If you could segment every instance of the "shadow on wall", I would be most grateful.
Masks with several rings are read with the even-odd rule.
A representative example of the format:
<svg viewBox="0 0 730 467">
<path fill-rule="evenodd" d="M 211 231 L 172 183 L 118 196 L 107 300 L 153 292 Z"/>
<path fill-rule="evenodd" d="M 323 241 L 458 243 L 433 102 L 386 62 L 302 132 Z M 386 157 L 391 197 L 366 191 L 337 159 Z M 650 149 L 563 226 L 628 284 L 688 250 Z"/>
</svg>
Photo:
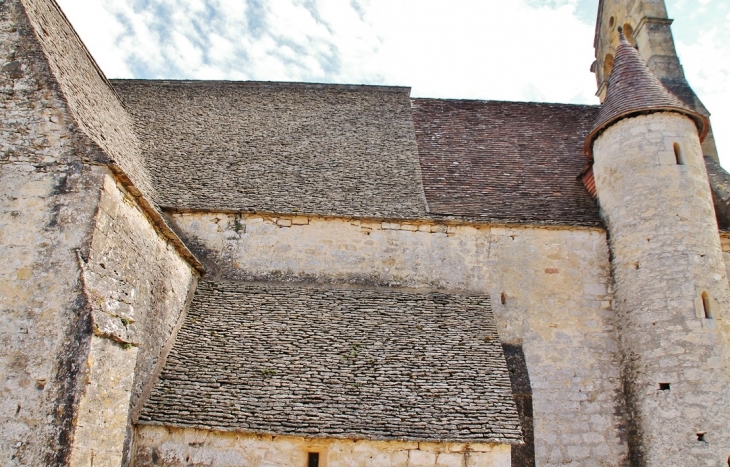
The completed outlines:
<svg viewBox="0 0 730 467">
<path fill-rule="evenodd" d="M 517 406 L 518 413 L 523 432 L 525 445 L 513 445 L 511 449 L 512 467 L 535 467 L 535 457 L 534 434 L 532 399 L 532 391 L 523 350 L 521 345 L 503 343 L 502 345 L 510 375 L 513 397 Z"/>
</svg>

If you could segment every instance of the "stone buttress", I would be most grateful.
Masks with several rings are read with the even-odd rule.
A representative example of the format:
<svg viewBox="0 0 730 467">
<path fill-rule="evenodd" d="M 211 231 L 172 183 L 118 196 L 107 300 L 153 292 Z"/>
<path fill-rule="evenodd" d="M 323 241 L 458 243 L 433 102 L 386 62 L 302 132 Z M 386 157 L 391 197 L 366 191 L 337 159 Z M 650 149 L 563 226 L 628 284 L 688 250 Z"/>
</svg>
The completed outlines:
<svg viewBox="0 0 730 467">
<path fill-rule="evenodd" d="M 0 107 L 3 116 L 0 138 L 0 338 L 4 350 L 0 356 L 0 466 L 122 465 L 128 461 L 132 437 L 131 413 L 183 311 L 188 292 L 202 269 L 167 225 L 156 205 L 155 196 L 128 113 L 54 0 L 0 0 Z"/>
<path fill-rule="evenodd" d="M 730 354 L 726 316 L 730 296 L 713 204 L 700 142 L 708 130 L 707 119 L 670 93 L 650 70 L 622 33 L 605 100 L 597 121 L 586 142 L 586 154 L 594 159 L 593 169 L 598 200 L 609 231 L 616 299 L 615 306 L 622 357 L 622 376 L 629 415 L 628 436 L 632 465 L 643 466 L 725 465 L 730 449 Z"/>
</svg>

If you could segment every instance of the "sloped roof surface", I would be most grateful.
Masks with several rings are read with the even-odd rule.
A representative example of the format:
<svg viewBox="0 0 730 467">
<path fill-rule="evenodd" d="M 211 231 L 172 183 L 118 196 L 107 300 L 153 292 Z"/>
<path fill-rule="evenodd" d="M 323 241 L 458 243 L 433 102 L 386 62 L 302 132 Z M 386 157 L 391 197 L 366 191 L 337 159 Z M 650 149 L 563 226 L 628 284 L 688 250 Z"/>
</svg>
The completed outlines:
<svg viewBox="0 0 730 467">
<path fill-rule="evenodd" d="M 671 111 L 682 113 L 690 117 L 696 122 L 701 140 L 705 136 L 708 130 L 707 118 L 695 111 L 666 89 L 662 83 L 644 62 L 639 53 L 621 33 L 619 44 L 616 51 L 614 65 L 608 83 L 607 93 L 595 123 L 586 139 L 584 151 L 589 156 L 591 155 L 593 142 L 603 130 L 617 120 L 642 112 Z"/>
<path fill-rule="evenodd" d="M 140 152 L 139 140 L 133 130 L 132 120 L 121 104 L 114 90 L 55 1 L 28 0 L 21 2 L 28 20 L 43 51 L 51 72 L 79 129 L 92 141 L 94 146 L 87 149 L 91 154 L 78 154 L 87 161 L 89 156 L 96 162 L 107 162 L 111 160 L 121 168 L 129 179 L 128 188 L 132 185 L 153 203 L 158 200 Z M 22 35 L 31 35 L 30 31 L 25 31 Z"/>
<path fill-rule="evenodd" d="M 704 158 L 707 171 L 719 229 L 726 232 L 730 231 L 730 174 L 715 161 L 708 157 Z"/>
<path fill-rule="evenodd" d="M 584 140 L 600 108 L 594 106 L 465 100 L 413 99 L 413 114 L 426 198 L 432 215 L 465 217 L 488 221 L 548 224 L 601 225 L 598 208 L 581 182 L 576 179 L 584 164 L 583 149 Z"/>
<path fill-rule="evenodd" d="M 113 84 L 134 119 L 153 179 L 161 194 L 160 205 L 181 209 L 312 213 L 326 215 L 412 218 L 426 215 L 407 88 L 286 83 L 114 80 Z"/>
<path fill-rule="evenodd" d="M 290 83 L 137 81 L 115 80 L 114 85 L 132 116 L 163 207 L 184 210 L 271 212 L 402 219 L 444 217 L 483 222 L 577 225 L 601 225 L 597 206 L 576 178 L 582 168 L 582 145 L 599 107 L 573 105 L 408 98 L 408 88 Z"/>
<path fill-rule="evenodd" d="M 512 398 L 508 371 L 487 296 L 467 296 L 391 290 L 308 288 L 298 286 L 226 282 L 202 282 L 160 377 L 140 415 L 140 423 L 318 437 L 516 443 L 521 439 L 518 417 Z"/>
</svg>

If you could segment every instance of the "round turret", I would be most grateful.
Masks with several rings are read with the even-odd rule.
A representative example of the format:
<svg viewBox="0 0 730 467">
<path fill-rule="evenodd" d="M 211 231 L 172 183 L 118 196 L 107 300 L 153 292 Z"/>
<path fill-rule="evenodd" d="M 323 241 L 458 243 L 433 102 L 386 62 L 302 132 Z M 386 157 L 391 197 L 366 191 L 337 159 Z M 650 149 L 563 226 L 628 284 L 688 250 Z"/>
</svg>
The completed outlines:
<svg viewBox="0 0 730 467">
<path fill-rule="evenodd" d="M 637 52 L 622 35 L 604 104 L 586 143 L 586 154 L 594 159 L 593 171 L 599 204 L 609 232 L 615 288 L 614 306 L 623 361 L 623 377 L 628 412 L 629 442 L 633 465 L 718 465 L 730 452 L 730 354 L 725 323 L 730 295 L 711 194 L 700 143 L 707 129 L 706 119 L 683 104 L 666 89 L 646 66 Z"/>
</svg>

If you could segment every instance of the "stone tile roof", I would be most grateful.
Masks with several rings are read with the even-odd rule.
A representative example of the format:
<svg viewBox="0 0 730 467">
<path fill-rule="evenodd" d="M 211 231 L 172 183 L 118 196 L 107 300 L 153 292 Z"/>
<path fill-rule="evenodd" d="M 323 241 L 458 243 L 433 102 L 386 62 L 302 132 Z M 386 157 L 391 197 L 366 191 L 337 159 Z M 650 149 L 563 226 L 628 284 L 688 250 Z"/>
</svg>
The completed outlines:
<svg viewBox="0 0 730 467">
<path fill-rule="evenodd" d="M 603 130 L 619 119 L 646 112 L 670 111 L 682 113 L 693 119 L 697 125 L 701 141 L 706 136 L 709 126 L 707 118 L 694 110 L 666 89 L 662 83 L 650 69 L 643 60 L 636 49 L 627 41 L 624 35 L 620 33 L 620 40 L 616 51 L 613 69 L 609 78 L 606 97 L 596 120 L 585 141 L 584 152 L 588 157 L 592 157 L 592 149 L 593 143 Z"/>
<path fill-rule="evenodd" d="M 113 80 L 113 84 L 132 115 L 153 180 L 161 194 L 160 205 L 180 209 L 219 211 L 249 211 L 347 216 L 412 218 L 425 216 L 425 207 L 407 88 L 374 86 L 322 85 L 296 83 Z"/>
<path fill-rule="evenodd" d="M 726 232 L 730 231 L 730 174 L 711 158 L 707 157 L 704 158 L 707 171 L 717 220 L 719 229 Z"/>
<path fill-rule="evenodd" d="M 194 297 L 188 317 L 178 335 L 162 373 L 140 415 L 139 423 L 316 437 L 472 442 L 519 443 L 521 434 L 506 364 L 487 296 L 473 296 L 386 289 L 342 289 L 232 282 L 202 282 Z"/>
<path fill-rule="evenodd" d="M 113 80 L 113 84 L 133 118 L 162 207 L 179 210 L 246 211 L 405 219 L 445 217 L 480 222 L 601 226 L 597 205 L 576 178 L 582 169 L 581 152 L 584 138 L 599 109 L 593 106 L 408 98 L 408 88 L 288 83 Z"/>
<path fill-rule="evenodd" d="M 69 110 L 81 130 L 92 142 L 89 153 L 78 155 L 91 162 L 118 165 L 128 179 L 126 187 L 137 194 L 142 193 L 154 204 L 156 195 L 140 152 L 139 142 L 133 130 L 132 120 L 123 107 L 116 93 L 55 1 L 27 0 L 22 2 L 29 21 L 42 48 L 51 71 L 68 105 Z"/>
<path fill-rule="evenodd" d="M 413 99 L 413 114 L 426 196 L 430 212 L 434 216 L 460 216 L 487 221 L 547 224 L 601 225 L 597 206 L 581 182 L 577 180 L 585 162 L 582 152 L 584 139 L 598 112 L 598 106 L 464 100 Z"/>
</svg>

